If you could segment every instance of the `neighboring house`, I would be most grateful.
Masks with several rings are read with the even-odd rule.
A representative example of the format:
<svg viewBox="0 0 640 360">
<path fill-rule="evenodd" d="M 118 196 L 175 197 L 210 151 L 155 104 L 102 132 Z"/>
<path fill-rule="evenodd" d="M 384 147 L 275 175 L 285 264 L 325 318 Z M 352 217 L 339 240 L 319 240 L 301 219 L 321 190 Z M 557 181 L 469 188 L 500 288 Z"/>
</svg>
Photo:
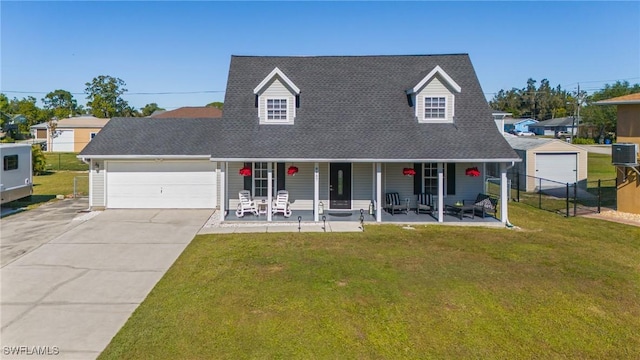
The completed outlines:
<svg viewBox="0 0 640 360">
<path fill-rule="evenodd" d="M 31 134 L 33 139 L 36 140 L 45 141 L 45 143 L 48 139 L 48 124 L 46 123 L 39 123 L 41 124 L 32 125 L 30 128 Z"/>
<path fill-rule="evenodd" d="M 640 168 L 638 154 L 638 149 L 640 146 L 640 93 L 636 93 L 596 102 L 595 105 L 617 105 L 617 144 L 612 145 L 612 157 L 617 169 L 617 210 L 623 212 L 640 214 Z"/>
<path fill-rule="evenodd" d="M 31 145 L 25 144 L 0 144 L 0 158 L 2 162 L 2 168 L 0 171 L 0 204 L 2 204 L 32 195 L 32 150 Z"/>
<path fill-rule="evenodd" d="M 521 119 L 506 118 L 504 121 L 504 132 L 508 133 L 515 130 L 515 131 L 526 132 L 530 131 L 530 126 L 539 122 L 534 119 L 529 118 Z"/>
<path fill-rule="evenodd" d="M 54 152 L 80 152 L 102 129 L 109 121 L 110 119 L 98 118 L 88 115 L 84 115 L 79 117 L 67 118 L 55 121 L 55 129 L 52 130 L 47 123 L 35 125 L 31 126 L 31 133 L 36 135 L 36 139 L 40 139 L 43 133 L 42 129 L 46 129 L 47 151 Z"/>
<path fill-rule="evenodd" d="M 511 170 L 512 174 L 519 174 L 519 179 L 512 175 L 512 181 L 518 182 L 511 185 L 515 188 L 518 183 L 521 190 L 529 192 L 545 189 L 564 187 L 567 183 L 572 184 L 577 183 L 579 188 L 586 188 L 588 155 L 585 149 L 560 140 L 536 138 L 524 138 L 513 136 L 507 136 L 506 139 L 523 161 L 515 165 Z"/>
<path fill-rule="evenodd" d="M 212 107 L 203 106 L 201 107 L 184 107 L 178 108 L 174 110 L 166 111 L 155 113 L 149 116 L 151 118 L 218 118 L 222 117 L 222 110 Z"/>
<path fill-rule="evenodd" d="M 512 117 L 512 113 L 511 113 L 500 111 L 493 110 L 492 114 L 494 119 L 494 121 L 499 131 L 503 132 L 504 130 L 504 120 Z"/>
<path fill-rule="evenodd" d="M 256 198 L 263 198 L 270 208 L 276 190 L 288 190 L 292 210 L 313 211 L 313 221 L 320 221 L 320 203 L 329 211 L 368 209 L 371 203 L 375 204 L 375 220 L 381 222 L 386 192 L 398 192 L 402 199 L 409 199 L 411 209 L 416 207 L 416 194 L 430 192 L 436 196 L 438 222 L 444 221 L 444 205 L 474 198 L 485 189 L 484 172 L 486 165 L 498 164 L 501 179 L 500 220 L 507 223 L 507 169 L 520 159 L 497 129 L 468 55 L 451 55 L 395 56 L 326 56 L 290 57 L 232 56 L 227 84 L 223 117 L 218 121 L 199 119 L 115 118 L 78 156 L 90 162 L 90 207 L 95 208 L 218 208 L 223 216 L 231 216 L 239 203 L 239 191 L 246 189 Z M 416 176 L 403 176 L 405 167 L 415 169 Z M 478 168 L 483 176 L 464 176 L 474 168 Z M 250 176 L 240 176 L 241 168 L 249 170 Z M 296 176 L 287 176 L 294 167 L 298 169 Z M 267 222 L 272 220 L 271 211 L 267 211 Z"/>
<path fill-rule="evenodd" d="M 563 132 L 575 135 L 577 135 L 578 124 L 580 123 L 579 118 L 569 117 L 564 117 L 562 118 L 558 118 L 541 121 L 535 124 L 529 125 L 529 130 L 537 135 L 544 135 L 555 136 L 559 132 Z"/>
</svg>

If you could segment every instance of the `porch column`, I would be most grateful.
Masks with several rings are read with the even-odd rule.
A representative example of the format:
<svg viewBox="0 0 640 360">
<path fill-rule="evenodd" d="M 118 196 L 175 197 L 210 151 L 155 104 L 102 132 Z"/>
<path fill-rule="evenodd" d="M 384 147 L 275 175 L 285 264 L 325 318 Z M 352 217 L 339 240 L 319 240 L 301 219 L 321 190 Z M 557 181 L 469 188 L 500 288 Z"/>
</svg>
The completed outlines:
<svg viewBox="0 0 640 360">
<path fill-rule="evenodd" d="M 501 195 L 500 197 L 501 223 L 506 224 L 508 220 L 508 211 L 509 193 L 509 189 L 507 175 L 507 169 L 508 167 L 506 163 L 500 163 L 500 175 Z"/>
<path fill-rule="evenodd" d="M 382 219 L 383 206 L 381 201 L 382 197 L 382 167 L 380 162 L 376 162 L 376 197 L 375 195 L 376 202 L 376 222 L 380 223 Z"/>
<path fill-rule="evenodd" d="M 483 193 L 487 194 L 489 185 L 487 179 L 489 178 L 487 175 L 487 163 L 482 163 L 482 168 L 481 172 L 483 179 L 483 184 L 484 190 L 483 188 Z"/>
<path fill-rule="evenodd" d="M 438 185 L 438 222 L 442 223 L 444 219 L 444 164 L 441 162 L 437 162 Z"/>
<path fill-rule="evenodd" d="M 227 162 L 220 162 L 219 175 L 218 179 L 219 183 L 219 196 L 218 200 L 219 202 L 219 206 L 222 222 L 225 218 L 226 198 L 226 168 Z"/>
<path fill-rule="evenodd" d="M 315 162 L 317 163 L 314 163 L 314 199 L 313 204 L 314 222 L 318 222 L 320 220 L 318 211 L 319 201 L 319 163 Z"/>
<path fill-rule="evenodd" d="M 272 193 L 273 173 L 272 164 L 273 163 L 269 162 L 267 164 L 267 205 L 267 221 L 270 222 L 272 221 L 272 198 L 273 200 Z"/>
<path fill-rule="evenodd" d="M 371 197 L 372 201 L 375 201 L 377 192 L 376 191 L 376 163 L 372 163 L 372 187 L 371 191 L 372 191 Z"/>
</svg>

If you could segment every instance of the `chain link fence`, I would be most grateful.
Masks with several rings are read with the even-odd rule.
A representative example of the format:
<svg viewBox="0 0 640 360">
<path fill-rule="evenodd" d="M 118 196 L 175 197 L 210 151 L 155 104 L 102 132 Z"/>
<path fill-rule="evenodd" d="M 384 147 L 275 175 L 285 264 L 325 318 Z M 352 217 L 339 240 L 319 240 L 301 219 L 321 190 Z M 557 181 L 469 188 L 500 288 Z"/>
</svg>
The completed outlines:
<svg viewBox="0 0 640 360">
<path fill-rule="evenodd" d="M 73 180 L 73 197 L 76 198 L 81 198 L 88 197 L 89 193 L 89 176 L 75 176 Z"/>
<path fill-rule="evenodd" d="M 577 183 L 563 183 L 556 181 L 510 171 L 508 175 L 510 194 L 512 200 L 568 217 L 593 213 L 599 213 L 604 209 L 616 209 L 616 179 L 602 179 L 594 181 L 585 181 Z M 487 190 L 490 194 L 499 195 L 500 183 L 498 178 L 488 178 L 487 183 Z"/>
</svg>

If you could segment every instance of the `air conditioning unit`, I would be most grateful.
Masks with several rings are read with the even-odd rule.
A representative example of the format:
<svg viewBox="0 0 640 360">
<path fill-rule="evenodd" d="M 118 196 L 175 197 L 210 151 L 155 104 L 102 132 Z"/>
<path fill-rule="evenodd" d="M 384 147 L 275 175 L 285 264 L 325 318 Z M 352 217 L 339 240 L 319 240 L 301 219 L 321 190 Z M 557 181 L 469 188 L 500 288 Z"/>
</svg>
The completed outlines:
<svg viewBox="0 0 640 360">
<path fill-rule="evenodd" d="M 612 164 L 620 166 L 638 166 L 638 145 L 634 143 L 619 143 L 612 145 Z"/>
</svg>

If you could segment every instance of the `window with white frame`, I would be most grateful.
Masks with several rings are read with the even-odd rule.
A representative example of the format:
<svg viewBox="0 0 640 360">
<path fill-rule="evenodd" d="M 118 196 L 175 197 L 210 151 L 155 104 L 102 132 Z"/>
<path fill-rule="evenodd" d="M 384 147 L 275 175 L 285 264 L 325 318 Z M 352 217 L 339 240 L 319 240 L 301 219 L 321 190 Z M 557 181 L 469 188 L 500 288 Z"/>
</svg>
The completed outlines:
<svg viewBox="0 0 640 360">
<path fill-rule="evenodd" d="M 438 174 L 437 163 L 423 163 L 423 188 L 425 193 L 430 193 L 434 195 L 438 195 Z M 447 180 L 446 182 L 447 174 L 447 170 L 446 165 L 443 169 L 444 194 L 447 194 Z"/>
<path fill-rule="evenodd" d="M 266 99 L 267 113 L 267 120 L 278 121 L 287 121 L 287 99 L 281 98 L 283 99 Z"/>
<path fill-rule="evenodd" d="M 268 193 L 269 189 L 268 184 L 268 162 L 257 162 L 253 164 L 253 191 L 254 197 L 268 197 Z M 276 174 L 275 167 L 273 167 L 273 171 L 271 187 L 273 189 L 275 189 Z"/>
<path fill-rule="evenodd" d="M 424 118 L 427 119 L 446 119 L 446 97 L 424 97 L 424 107 L 425 111 Z"/>
</svg>

